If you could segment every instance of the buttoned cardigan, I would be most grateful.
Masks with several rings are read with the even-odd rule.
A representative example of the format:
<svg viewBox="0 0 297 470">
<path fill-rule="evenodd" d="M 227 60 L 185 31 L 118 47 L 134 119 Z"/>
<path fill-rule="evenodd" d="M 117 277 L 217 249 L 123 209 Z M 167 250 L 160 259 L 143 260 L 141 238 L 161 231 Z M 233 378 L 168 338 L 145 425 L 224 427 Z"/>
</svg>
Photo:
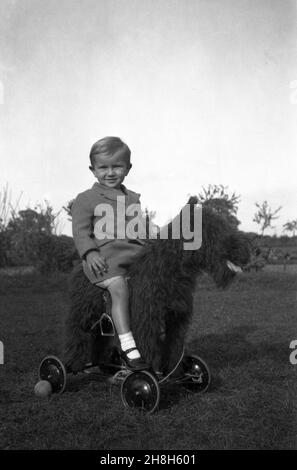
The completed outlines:
<svg viewBox="0 0 297 470">
<path fill-rule="evenodd" d="M 131 215 L 127 214 L 127 208 L 131 207 L 140 210 L 140 194 L 127 189 L 123 184 L 119 189 L 102 187 L 99 183 L 95 183 L 91 188 L 79 194 L 74 201 L 71 208 L 73 237 L 79 255 L 84 260 L 87 253 L 93 250 L 98 250 L 106 260 L 109 268 L 107 273 L 101 275 L 99 279 L 87 270 L 85 262 L 83 260 L 84 270 L 91 282 L 95 283 L 108 278 L 125 273 L 129 265 L 142 248 L 145 242 L 143 239 L 130 237 L 126 230 L 127 224 L 131 219 Z M 104 233 L 99 233 L 97 227 L 101 227 L 100 221 L 102 219 L 105 207 L 112 209 L 114 216 L 114 221 L 116 222 L 119 208 L 124 218 L 124 225 L 125 233 L 124 238 L 118 239 L 116 223 L 112 224 L 112 234 L 110 229 L 111 225 L 105 223 L 105 229 Z M 143 218 L 142 223 L 145 223 Z"/>
</svg>

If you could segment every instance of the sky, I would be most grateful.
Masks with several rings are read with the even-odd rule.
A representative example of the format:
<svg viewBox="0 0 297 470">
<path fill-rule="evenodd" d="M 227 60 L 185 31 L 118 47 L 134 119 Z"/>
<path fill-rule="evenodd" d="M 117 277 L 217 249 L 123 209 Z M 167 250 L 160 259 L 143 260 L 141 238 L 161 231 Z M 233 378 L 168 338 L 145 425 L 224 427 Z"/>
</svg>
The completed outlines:
<svg viewBox="0 0 297 470">
<path fill-rule="evenodd" d="M 186 202 L 189 195 L 197 194 L 209 184 L 222 184 L 240 196 L 238 215 L 242 230 L 259 232 L 259 227 L 252 220 L 256 210 L 255 203 L 267 200 L 272 209 L 282 208 L 270 234 L 281 234 L 283 224 L 297 217 L 297 20 L 297 0 L 49 0 L 0 0 L 0 192 L 8 183 L 15 202 L 21 194 L 20 207 L 40 203 L 47 199 L 57 212 L 79 193 L 92 186 L 95 180 L 89 169 L 88 155 L 92 144 L 106 135 L 120 136 L 131 148 L 133 168 L 124 182 L 127 187 L 141 194 L 142 205 L 156 212 L 156 222 L 162 224 L 175 215 Z M 71 227 L 65 214 L 61 218 L 60 231 L 71 235 Z"/>
</svg>

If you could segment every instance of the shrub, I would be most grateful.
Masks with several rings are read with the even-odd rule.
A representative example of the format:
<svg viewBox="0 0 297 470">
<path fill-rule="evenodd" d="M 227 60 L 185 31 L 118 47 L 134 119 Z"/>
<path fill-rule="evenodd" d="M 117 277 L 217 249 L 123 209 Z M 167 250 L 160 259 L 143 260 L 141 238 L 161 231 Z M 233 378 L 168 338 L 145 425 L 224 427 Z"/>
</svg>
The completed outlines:
<svg viewBox="0 0 297 470">
<path fill-rule="evenodd" d="M 78 258 L 74 244 L 73 239 L 65 235 L 56 235 L 53 233 L 55 229 L 54 223 L 56 218 L 51 207 L 48 204 L 44 210 L 41 206 L 35 208 L 35 210 L 29 208 L 12 214 L 6 225 L 1 224 L 0 237 L 0 267 L 17 266 L 26 266 L 30 265 L 35 267 L 42 273 L 47 274 L 55 271 L 68 272 L 72 269 L 74 260 Z"/>
<path fill-rule="evenodd" d="M 0 267 L 5 267 L 9 265 L 9 260 L 8 255 L 10 248 L 10 238 L 6 230 L 1 230 L 0 233 Z"/>
<path fill-rule="evenodd" d="M 28 253 L 30 257 L 31 264 L 37 268 L 42 274 L 48 274 L 55 271 L 68 272 L 72 269 L 74 260 L 79 258 L 78 257 L 72 238 L 65 235 L 58 236 L 56 235 L 51 235 L 43 233 L 38 233 L 33 236 L 31 240 L 32 244 L 31 248 Z"/>
</svg>

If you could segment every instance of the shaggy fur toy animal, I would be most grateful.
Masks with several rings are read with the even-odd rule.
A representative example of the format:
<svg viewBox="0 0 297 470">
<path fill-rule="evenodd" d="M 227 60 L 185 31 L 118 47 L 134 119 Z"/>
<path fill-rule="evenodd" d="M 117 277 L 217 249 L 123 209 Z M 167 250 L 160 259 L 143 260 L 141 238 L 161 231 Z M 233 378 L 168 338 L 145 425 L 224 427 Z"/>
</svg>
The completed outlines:
<svg viewBox="0 0 297 470">
<path fill-rule="evenodd" d="M 129 272 L 130 306 L 131 327 L 138 347 L 146 361 L 158 370 L 168 371 L 176 362 L 182 350 L 186 333 L 193 314 L 193 296 L 197 276 L 203 272 L 209 273 L 218 287 L 226 287 L 236 275 L 227 265 L 228 260 L 238 266 L 244 266 L 249 260 L 250 252 L 249 243 L 243 234 L 230 226 L 226 220 L 212 209 L 202 208 L 202 244 L 199 250 L 184 250 L 183 239 L 171 239 L 169 226 L 169 239 L 149 240 L 138 259 L 131 266 Z M 89 283 L 80 265 L 75 268 L 71 277 L 70 288 L 71 307 L 66 323 L 66 363 L 68 370 L 81 371 L 88 362 L 97 363 L 107 359 L 110 352 L 110 337 L 99 336 L 93 327 L 103 313 L 103 290 Z M 198 199 L 193 197 L 188 202 L 193 208 Z"/>
</svg>

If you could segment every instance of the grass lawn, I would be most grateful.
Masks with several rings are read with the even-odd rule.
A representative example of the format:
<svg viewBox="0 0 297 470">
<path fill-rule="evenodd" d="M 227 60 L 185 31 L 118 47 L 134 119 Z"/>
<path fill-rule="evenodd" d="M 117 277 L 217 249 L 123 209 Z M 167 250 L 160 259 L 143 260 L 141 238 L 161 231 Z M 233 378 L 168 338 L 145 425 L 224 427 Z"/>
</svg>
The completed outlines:
<svg viewBox="0 0 297 470">
<path fill-rule="evenodd" d="M 297 366 L 290 363 L 290 342 L 297 338 L 297 273 L 265 271 L 241 275 L 227 291 L 217 290 L 208 278 L 199 278 L 195 298 L 195 315 L 188 337 L 188 350 L 203 357 L 209 365 L 213 378 L 211 386 L 205 394 L 188 394 L 179 386 L 165 386 L 161 388 L 160 409 L 152 415 L 145 416 L 122 407 L 119 388 L 110 386 L 101 376 L 93 380 L 87 375 L 70 378 L 67 391 L 61 395 L 52 395 L 50 399 L 37 399 L 32 391 L 37 380 L 39 361 L 47 354 L 61 355 L 63 347 L 63 325 L 67 310 L 66 282 L 62 275 L 48 281 L 31 273 L 21 276 L 0 276 L 0 340 L 4 343 L 5 362 L 0 368 L 0 449 L 143 449 L 147 450 L 252 449 L 297 449 Z"/>
</svg>

